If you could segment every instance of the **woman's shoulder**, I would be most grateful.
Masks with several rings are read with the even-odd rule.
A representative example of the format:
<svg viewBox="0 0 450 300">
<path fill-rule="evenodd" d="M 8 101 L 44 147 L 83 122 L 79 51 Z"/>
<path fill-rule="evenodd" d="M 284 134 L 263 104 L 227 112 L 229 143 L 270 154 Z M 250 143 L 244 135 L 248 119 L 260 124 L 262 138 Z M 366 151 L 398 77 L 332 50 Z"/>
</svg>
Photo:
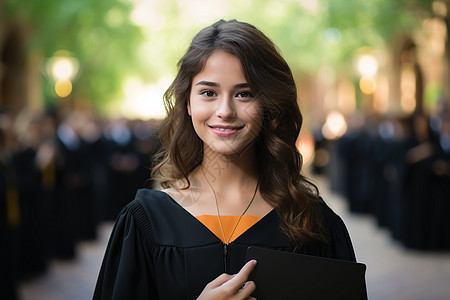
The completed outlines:
<svg viewBox="0 0 450 300">
<path fill-rule="evenodd" d="M 132 207 L 139 207 L 139 210 L 144 212 L 147 217 L 153 220 L 162 220 L 160 219 L 179 221 L 184 220 L 187 218 L 192 217 L 184 207 L 178 198 L 174 196 L 173 192 L 165 190 L 139 189 L 136 194 L 134 200 L 129 203 L 126 208 L 130 209 Z"/>
<path fill-rule="evenodd" d="M 156 201 L 157 202 L 164 200 L 165 201 L 170 197 L 167 193 L 161 190 L 150 189 L 144 188 L 142 188 L 137 190 L 135 198 L 135 201 L 139 201 L 143 204 L 150 204 Z"/>
<path fill-rule="evenodd" d="M 345 226 L 345 225 L 342 219 L 328 204 L 322 197 L 319 197 L 319 204 L 321 208 L 324 223 L 329 226 Z"/>
<path fill-rule="evenodd" d="M 158 190 L 146 189 L 139 189 L 136 193 L 134 199 L 124 206 L 119 215 L 119 217 L 124 218 L 131 217 L 137 220 L 142 220 L 147 219 L 156 214 L 157 215 L 169 209 L 170 206 L 173 205 L 173 200 L 167 194 L 163 192 Z"/>
<path fill-rule="evenodd" d="M 119 216 L 119 222 L 135 222 L 142 231 L 153 231 L 155 224 L 163 224 L 169 222 L 174 222 L 181 219 L 183 216 L 181 207 L 166 193 L 160 190 L 144 189 L 139 189 L 136 194 L 133 200 L 128 203 L 122 210 Z"/>
<path fill-rule="evenodd" d="M 178 206 L 176 202 L 172 199 L 170 195 L 160 190 L 148 189 L 142 188 L 137 191 L 135 196 L 133 200 L 125 208 L 125 210 L 134 210 L 131 208 L 139 207 L 144 210 L 148 213 L 153 212 L 157 212 L 162 210 L 169 209 L 174 206 Z"/>
<path fill-rule="evenodd" d="M 328 249 L 330 252 L 328 256 L 335 258 L 353 261 L 355 261 L 355 256 L 353 247 L 351 239 L 349 233 L 345 224 L 342 218 L 320 197 L 320 203 L 322 210 L 323 222 L 328 238 Z"/>
<path fill-rule="evenodd" d="M 344 237 L 348 236 L 348 231 L 346 226 L 343 220 L 340 215 L 333 210 L 323 199 L 324 198 L 320 198 L 320 204 L 322 213 L 323 223 L 328 232 L 334 235 L 338 234 L 344 236 Z"/>
</svg>

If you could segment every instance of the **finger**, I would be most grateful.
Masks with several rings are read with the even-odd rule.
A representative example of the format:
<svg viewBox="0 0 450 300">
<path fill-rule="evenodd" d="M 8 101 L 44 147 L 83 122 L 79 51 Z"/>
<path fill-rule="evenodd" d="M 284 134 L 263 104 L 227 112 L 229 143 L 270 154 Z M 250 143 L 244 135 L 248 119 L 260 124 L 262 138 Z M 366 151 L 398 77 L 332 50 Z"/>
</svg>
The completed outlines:
<svg viewBox="0 0 450 300">
<path fill-rule="evenodd" d="M 252 281 L 247 281 L 239 291 L 239 294 L 245 299 L 246 299 L 254 292 L 256 288 L 256 284 Z"/>
<path fill-rule="evenodd" d="M 246 281 L 247 281 L 250 274 L 256 265 L 256 260 L 251 260 L 245 264 L 241 269 L 234 277 L 234 278 L 228 281 L 227 286 L 229 284 L 232 288 L 236 288 L 237 291 Z"/>
<path fill-rule="evenodd" d="M 250 260 L 243 266 L 239 272 L 239 273 L 234 276 L 240 279 L 244 279 L 244 283 L 246 281 L 256 265 L 257 261 L 255 260 Z"/>
<path fill-rule="evenodd" d="M 206 285 L 211 288 L 215 288 L 220 286 L 226 282 L 227 282 L 233 278 L 234 278 L 234 276 L 229 274 L 223 273 L 225 274 L 222 274 L 215 279 Z"/>
</svg>

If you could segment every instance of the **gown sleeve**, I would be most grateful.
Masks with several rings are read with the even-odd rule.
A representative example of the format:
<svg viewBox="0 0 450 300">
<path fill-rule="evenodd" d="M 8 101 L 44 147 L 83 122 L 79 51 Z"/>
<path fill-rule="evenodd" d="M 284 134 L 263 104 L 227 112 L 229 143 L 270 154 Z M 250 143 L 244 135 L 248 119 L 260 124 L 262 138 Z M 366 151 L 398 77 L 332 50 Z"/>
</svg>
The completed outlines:
<svg viewBox="0 0 450 300">
<path fill-rule="evenodd" d="M 331 257 L 338 259 L 356 262 L 356 258 L 354 250 L 350 236 L 348 231 L 344 223 L 340 217 L 334 213 L 331 213 L 334 215 L 329 223 L 330 245 L 329 249 Z"/>
<path fill-rule="evenodd" d="M 93 299 L 157 299 L 156 290 L 154 283 L 152 261 L 149 250 L 150 238 L 150 222 L 143 208 L 137 201 L 133 201 L 122 210 L 117 219 L 110 237 L 104 257 L 95 289 Z"/>
</svg>

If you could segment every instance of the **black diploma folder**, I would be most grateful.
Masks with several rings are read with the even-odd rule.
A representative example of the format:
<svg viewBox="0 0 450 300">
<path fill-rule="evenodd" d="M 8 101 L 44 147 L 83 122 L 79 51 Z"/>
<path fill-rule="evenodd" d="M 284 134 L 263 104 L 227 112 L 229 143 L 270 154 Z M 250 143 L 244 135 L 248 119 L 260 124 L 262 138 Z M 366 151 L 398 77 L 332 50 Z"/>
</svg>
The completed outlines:
<svg viewBox="0 0 450 300">
<path fill-rule="evenodd" d="M 256 289 L 253 296 L 259 300 L 305 299 L 310 300 L 334 299 L 357 300 L 366 299 L 365 278 L 366 265 L 360 263 L 292 253 L 255 247 L 248 247 L 246 260 L 257 259 L 257 265 L 248 279 L 256 282 Z"/>
</svg>

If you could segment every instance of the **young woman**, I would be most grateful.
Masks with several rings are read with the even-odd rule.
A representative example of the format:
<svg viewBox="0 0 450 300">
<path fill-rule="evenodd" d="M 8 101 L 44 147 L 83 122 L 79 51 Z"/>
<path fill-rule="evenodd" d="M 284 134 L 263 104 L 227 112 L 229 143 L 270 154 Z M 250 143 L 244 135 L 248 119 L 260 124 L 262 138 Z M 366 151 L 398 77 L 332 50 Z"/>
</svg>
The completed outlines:
<svg viewBox="0 0 450 300">
<path fill-rule="evenodd" d="M 344 223 L 320 198 L 317 188 L 301 174 L 302 158 L 295 145 L 302 123 L 302 118 L 297 101 L 296 86 L 290 69 L 273 44 L 261 31 L 247 23 L 222 20 L 198 32 L 180 63 L 178 74 L 164 96 L 168 115 L 160 129 L 163 150 L 160 154 L 160 163 L 153 169 L 153 177 L 160 182 L 163 190 L 139 190 L 134 201 L 125 207 L 119 216 L 109 242 L 93 299 L 250 299 L 256 285 L 247 278 L 257 262 L 251 261 L 245 264 L 247 246 L 256 246 L 319 256 L 355 261 L 354 251 Z"/>
</svg>

